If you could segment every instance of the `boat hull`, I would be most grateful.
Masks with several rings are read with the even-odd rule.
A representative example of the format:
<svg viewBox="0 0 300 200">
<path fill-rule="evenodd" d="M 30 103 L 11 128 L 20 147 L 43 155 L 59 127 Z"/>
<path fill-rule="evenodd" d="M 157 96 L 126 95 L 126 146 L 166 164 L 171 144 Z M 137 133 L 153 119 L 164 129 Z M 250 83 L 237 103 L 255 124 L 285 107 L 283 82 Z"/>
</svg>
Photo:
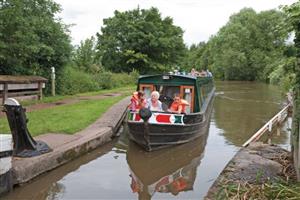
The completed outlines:
<svg viewBox="0 0 300 200">
<path fill-rule="evenodd" d="M 214 97 L 214 92 L 212 92 L 208 98 L 205 110 L 202 112 L 183 115 L 183 124 L 160 124 L 152 123 L 137 121 L 127 121 L 128 126 L 129 130 L 129 136 L 131 140 L 135 142 L 146 150 L 151 151 L 159 149 L 168 147 L 174 145 L 186 143 L 191 141 L 204 134 L 210 120 L 210 116 Z"/>
</svg>

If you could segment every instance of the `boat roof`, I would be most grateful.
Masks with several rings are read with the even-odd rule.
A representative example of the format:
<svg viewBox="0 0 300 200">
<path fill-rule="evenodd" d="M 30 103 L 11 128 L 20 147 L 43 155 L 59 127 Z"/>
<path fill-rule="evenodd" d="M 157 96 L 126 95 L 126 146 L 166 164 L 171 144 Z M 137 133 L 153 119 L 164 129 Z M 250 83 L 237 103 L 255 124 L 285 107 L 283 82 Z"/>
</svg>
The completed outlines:
<svg viewBox="0 0 300 200">
<path fill-rule="evenodd" d="M 197 77 L 190 75 L 185 75 L 169 74 L 158 74 L 154 75 L 141 75 L 139 78 L 139 79 L 155 77 L 169 76 L 172 77 L 179 77 L 185 79 L 191 79 L 196 80 L 197 78 Z"/>
<path fill-rule="evenodd" d="M 138 81 L 140 85 L 141 84 L 154 84 L 173 85 L 192 85 L 205 83 L 213 78 L 209 77 L 198 77 L 190 75 L 169 74 L 157 74 L 155 75 L 144 75 L 140 76 Z"/>
</svg>

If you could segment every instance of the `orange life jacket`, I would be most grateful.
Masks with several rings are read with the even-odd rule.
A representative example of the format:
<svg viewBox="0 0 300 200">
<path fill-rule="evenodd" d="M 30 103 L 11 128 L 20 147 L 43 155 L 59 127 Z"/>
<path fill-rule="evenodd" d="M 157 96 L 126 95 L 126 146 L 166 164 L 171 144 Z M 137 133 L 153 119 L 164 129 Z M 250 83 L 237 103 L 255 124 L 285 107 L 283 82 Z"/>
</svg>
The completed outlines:
<svg viewBox="0 0 300 200">
<path fill-rule="evenodd" d="M 189 105 L 187 101 L 181 99 L 180 102 L 173 102 L 170 107 L 170 110 L 173 111 L 178 111 L 180 104 L 182 107 L 182 111 L 180 112 L 185 113 L 186 109 L 186 105 L 187 106 Z"/>
</svg>

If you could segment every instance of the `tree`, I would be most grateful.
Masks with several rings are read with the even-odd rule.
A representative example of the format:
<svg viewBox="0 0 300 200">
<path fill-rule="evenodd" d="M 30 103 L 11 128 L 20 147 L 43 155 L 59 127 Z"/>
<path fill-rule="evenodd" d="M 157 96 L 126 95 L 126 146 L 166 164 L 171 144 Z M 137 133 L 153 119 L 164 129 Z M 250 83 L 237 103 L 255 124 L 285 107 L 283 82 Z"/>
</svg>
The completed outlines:
<svg viewBox="0 0 300 200">
<path fill-rule="evenodd" d="M 299 145 L 300 129 L 299 131 L 300 123 L 300 3 L 298 0 L 297 2 L 292 4 L 293 5 L 283 7 L 283 9 L 287 15 L 287 19 L 286 24 L 291 25 L 289 30 L 290 31 L 294 31 L 295 35 L 294 44 L 295 42 L 296 54 L 296 64 L 293 70 L 295 74 L 295 82 L 293 86 L 293 111 L 292 132 L 292 146 L 298 151 L 294 151 L 295 155 L 294 154 L 295 162 L 295 168 L 297 172 L 298 180 L 300 180 L 300 172 L 299 159 L 300 149 L 299 151 L 300 143 Z"/>
<path fill-rule="evenodd" d="M 205 42 L 200 42 L 198 45 L 192 44 L 189 49 L 186 50 L 186 54 L 183 59 L 180 65 L 186 70 L 189 71 L 193 68 L 194 68 L 197 70 L 207 69 L 207 63 L 204 62 L 207 61 L 203 58 L 202 57 L 204 54 L 205 49 L 206 51 L 207 45 Z"/>
<path fill-rule="evenodd" d="M 285 42 L 288 36 L 288 31 L 284 30 L 278 31 L 277 26 L 284 22 L 284 15 L 281 11 L 274 10 L 264 11 L 257 14 L 252 8 L 245 8 L 238 13 L 231 16 L 229 22 L 219 30 L 219 32 L 208 41 L 207 46 L 203 52 L 201 58 L 202 62 L 212 70 L 217 78 L 228 80 L 255 80 L 268 81 L 269 75 L 274 69 L 274 67 L 284 59 Z"/>
<path fill-rule="evenodd" d="M 151 73 L 165 70 L 172 65 L 177 64 L 183 55 L 185 49 L 182 37 L 183 33 L 181 28 L 174 25 L 171 17 L 162 18 L 157 8 L 143 9 L 138 8 L 133 10 L 124 12 L 115 11 L 113 17 L 103 20 L 104 25 L 101 29 L 101 33 L 97 33 L 99 54 L 102 56 L 102 65 L 107 69 L 116 72 L 129 72 L 134 69 L 139 71 L 141 73 Z"/>
<path fill-rule="evenodd" d="M 54 16 L 60 11 L 60 6 L 51 0 L 0 0 L 0 74 L 30 74 L 43 75 L 50 74 L 50 68 L 55 66 L 58 72 L 63 65 L 63 64 L 68 61 L 71 50 L 70 40 L 68 34 L 67 26 Z"/>
<path fill-rule="evenodd" d="M 99 71 L 101 67 L 100 62 L 100 58 L 97 56 L 96 43 L 95 39 L 96 38 L 92 37 L 85 40 L 86 41 L 81 41 L 80 46 L 78 46 L 75 50 L 73 61 L 74 61 L 76 65 L 79 69 L 90 73 L 94 73 Z"/>
</svg>

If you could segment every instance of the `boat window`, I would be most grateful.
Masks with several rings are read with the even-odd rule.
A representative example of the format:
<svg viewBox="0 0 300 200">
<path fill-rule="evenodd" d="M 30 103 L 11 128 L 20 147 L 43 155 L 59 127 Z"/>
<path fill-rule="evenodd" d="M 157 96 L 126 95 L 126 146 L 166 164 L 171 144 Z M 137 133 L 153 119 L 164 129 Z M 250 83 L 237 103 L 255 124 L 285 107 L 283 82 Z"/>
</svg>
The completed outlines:
<svg viewBox="0 0 300 200">
<path fill-rule="evenodd" d="M 154 86 L 149 84 L 140 84 L 140 90 L 142 90 L 145 94 L 145 96 L 147 99 L 151 97 L 151 93 L 154 89 Z"/>
<path fill-rule="evenodd" d="M 186 113 L 192 113 L 194 108 L 194 87 L 192 86 L 181 86 L 181 93 L 180 93 L 182 98 L 188 102 L 191 105 L 186 107 Z"/>
<path fill-rule="evenodd" d="M 157 90 L 158 92 L 159 90 L 160 95 L 167 96 L 171 98 L 173 98 L 174 94 L 178 93 L 179 95 L 180 91 L 180 87 L 178 86 L 166 86 L 158 85 L 156 86 Z"/>
<path fill-rule="evenodd" d="M 167 111 L 167 110 L 171 105 L 173 101 L 173 97 L 176 93 L 180 94 L 180 86 L 171 86 L 159 85 L 155 85 L 156 90 L 160 93 L 160 99 L 158 99 L 162 102 L 163 110 Z"/>
</svg>

